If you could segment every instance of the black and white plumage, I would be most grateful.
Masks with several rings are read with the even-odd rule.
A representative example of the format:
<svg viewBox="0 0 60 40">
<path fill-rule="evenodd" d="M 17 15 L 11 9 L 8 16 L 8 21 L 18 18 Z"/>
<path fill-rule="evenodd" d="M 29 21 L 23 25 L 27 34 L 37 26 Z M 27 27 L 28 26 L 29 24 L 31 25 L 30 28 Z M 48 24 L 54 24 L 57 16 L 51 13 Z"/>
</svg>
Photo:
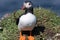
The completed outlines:
<svg viewBox="0 0 60 40">
<path fill-rule="evenodd" d="M 23 5 L 23 8 L 21 8 L 25 10 L 25 13 L 18 18 L 16 23 L 17 23 L 19 31 L 20 30 L 25 30 L 23 29 L 30 30 L 31 30 L 35 27 L 36 23 L 36 17 L 33 12 L 33 6 L 31 1 L 25 1 Z M 28 29 L 29 28 L 31 29 Z"/>
</svg>

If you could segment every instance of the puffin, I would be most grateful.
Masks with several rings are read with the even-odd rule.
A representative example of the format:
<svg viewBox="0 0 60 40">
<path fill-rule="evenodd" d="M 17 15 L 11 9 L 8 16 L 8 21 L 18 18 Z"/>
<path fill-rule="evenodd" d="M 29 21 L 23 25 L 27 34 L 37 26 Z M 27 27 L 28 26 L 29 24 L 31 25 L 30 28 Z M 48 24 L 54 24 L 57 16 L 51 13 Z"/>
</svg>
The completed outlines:
<svg viewBox="0 0 60 40">
<path fill-rule="evenodd" d="M 26 36 L 24 35 L 22 35 L 22 31 L 29 31 L 30 32 L 30 36 L 28 36 L 28 40 L 34 40 L 34 37 L 32 35 L 32 31 L 36 24 L 36 16 L 34 15 L 33 8 L 33 3 L 30 1 L 24 1 L 22 8 L 22 10 L 25 10 L 25 12 L 20 16 L 19 17 L 16 22 L 16 23 L 18 26 L 18 28 L 20 32 L 20 36 L 19 40 L 26 40 Z"/>
</svg>

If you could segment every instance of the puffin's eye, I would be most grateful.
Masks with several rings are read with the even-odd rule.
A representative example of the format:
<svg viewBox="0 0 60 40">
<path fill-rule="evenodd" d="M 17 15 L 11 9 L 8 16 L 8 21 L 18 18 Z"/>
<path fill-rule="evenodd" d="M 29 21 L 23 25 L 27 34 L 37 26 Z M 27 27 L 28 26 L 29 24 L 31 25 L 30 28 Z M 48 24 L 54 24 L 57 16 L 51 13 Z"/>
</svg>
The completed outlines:
<svg viewBox="0 0 60 40">
<path fill-rule="evenodd" d="M 31 5 L 30 2 L 29 5 Z"/>
</svg>

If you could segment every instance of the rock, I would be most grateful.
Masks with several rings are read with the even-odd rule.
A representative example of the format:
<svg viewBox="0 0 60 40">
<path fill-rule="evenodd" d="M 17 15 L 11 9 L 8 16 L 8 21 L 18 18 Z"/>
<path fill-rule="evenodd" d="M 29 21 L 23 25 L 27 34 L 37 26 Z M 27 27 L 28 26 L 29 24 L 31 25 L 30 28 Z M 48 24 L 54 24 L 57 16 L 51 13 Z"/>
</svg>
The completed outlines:
<svg viewBox="0 0 60 40">
<path fill-rule="evenodd" d="M 1 30 L 3 28 L 1 27 L 0 27 Z"/>
<path fill-rule="evenodd" d="M 5 18 L 9 17 L 11 14 L 9 13 L 4 14 L 6 15 L 2 15 L 4 16 L 0 19 L 3 20 Z"/>
<path fill-rule="evenodd" d="M 60 33 L 56 33 L 53 38 L 59 40 L 60 40 Z"/>
<path fill-rule="evenodd" d="M 58 33 L 54 36 L 60 36 L 60 33 Z"/>
<path fill-rule="evenodd" d="M 0 23 L 0 31 L 3 31 L 3 28 Z"/>
</svg>

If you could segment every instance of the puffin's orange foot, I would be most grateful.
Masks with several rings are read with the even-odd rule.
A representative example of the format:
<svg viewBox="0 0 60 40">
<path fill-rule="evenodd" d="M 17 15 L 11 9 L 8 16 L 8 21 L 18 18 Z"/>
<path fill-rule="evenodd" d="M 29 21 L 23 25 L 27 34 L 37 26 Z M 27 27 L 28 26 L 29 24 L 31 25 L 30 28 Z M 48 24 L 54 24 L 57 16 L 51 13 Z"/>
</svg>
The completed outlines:
<svg viewBox="0 0 60 40">
<path fill-rule="evenodd" d="M 20 39 L 18 40 L 26 40 L 26 37 L 24 36 L 20 36 Z"/>
<path fill-rule="evenodd" d="M 30 35 L 29 37 L 28 35 L 28 40 L 35 40 L 35 39 L 31 34 L 32 34 L 30 30 Z"/>
<path fill-rule="evenodd" d="M 21 32 L 20 31 L 20 36 L 19 40 L 26 40 L 25 34 L 23 37 Z"/>
<path fill-rule="evenodd" d="M 28 40 L 34 40 L 34 37 L 32 36 L 28 36 Z"/>
</svg>

